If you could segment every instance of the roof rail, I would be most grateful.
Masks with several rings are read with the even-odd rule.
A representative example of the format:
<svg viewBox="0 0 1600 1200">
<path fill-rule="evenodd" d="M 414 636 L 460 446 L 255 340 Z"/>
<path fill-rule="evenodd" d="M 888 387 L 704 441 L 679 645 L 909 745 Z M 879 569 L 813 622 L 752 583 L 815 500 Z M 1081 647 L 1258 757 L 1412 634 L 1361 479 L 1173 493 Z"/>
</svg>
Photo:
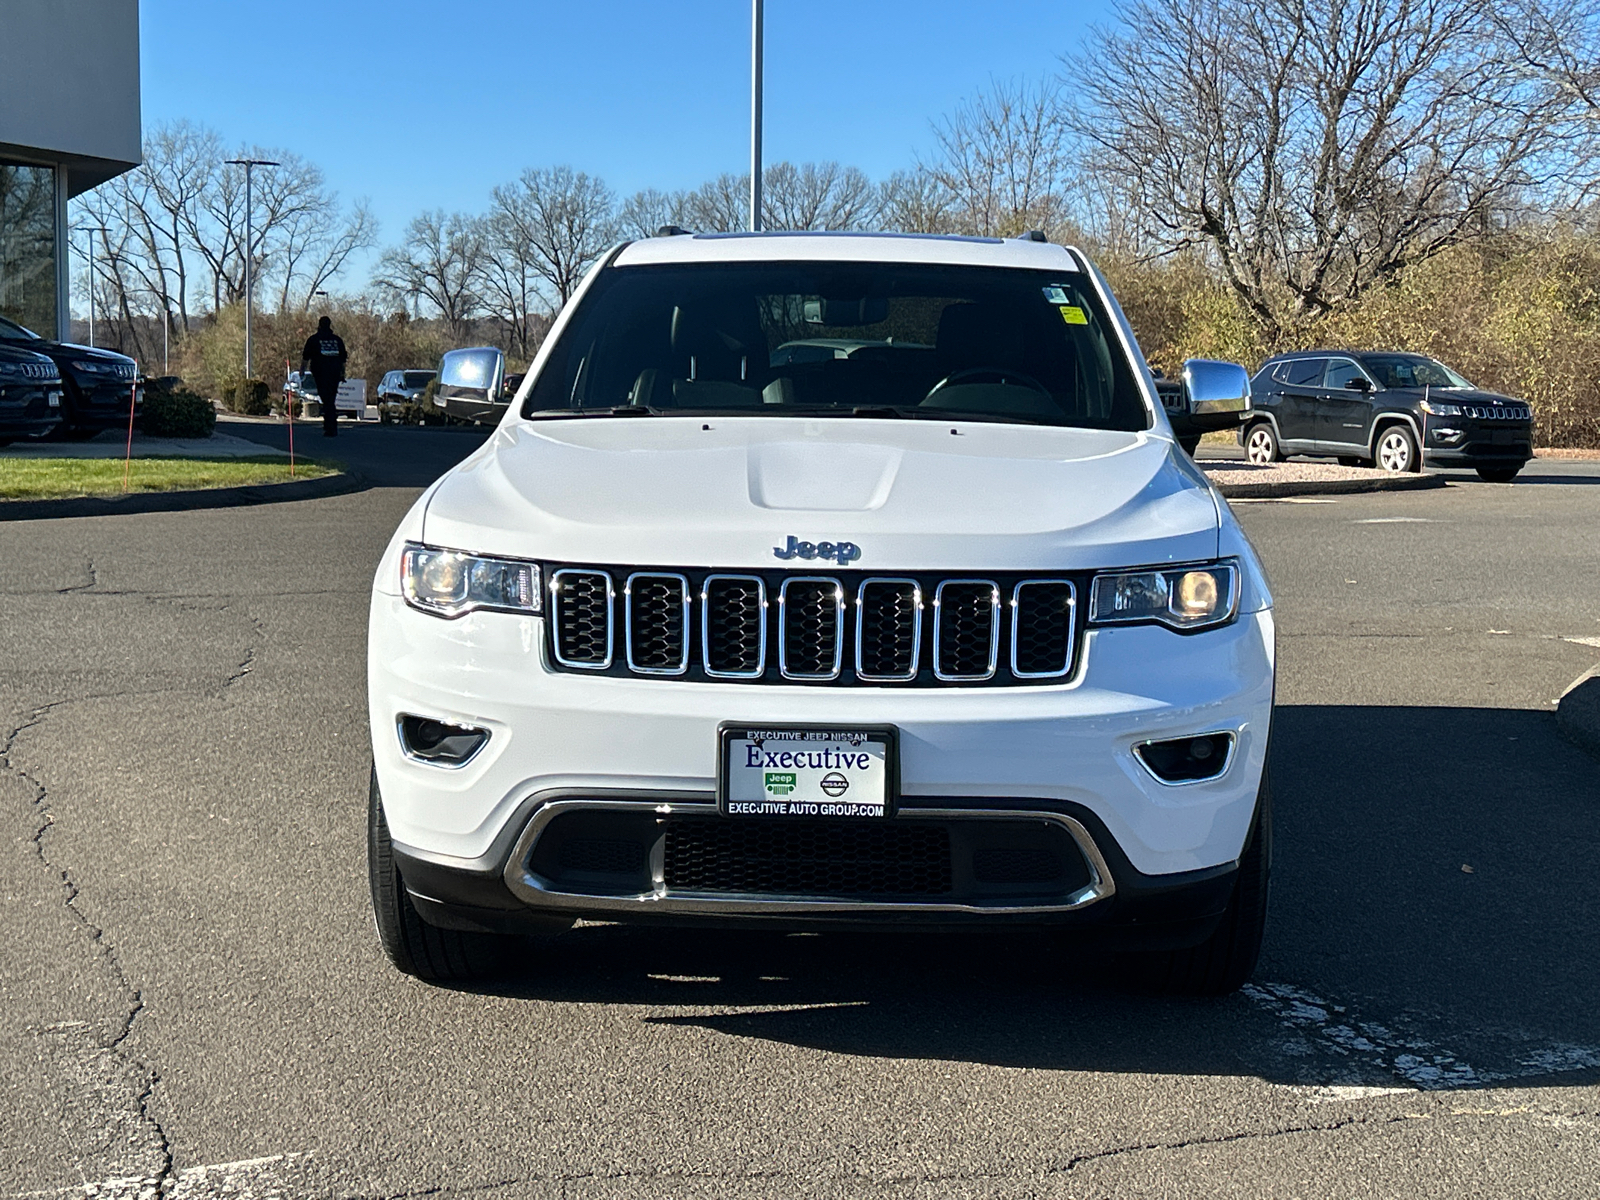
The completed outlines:
<svg viewBox="0 0 1600 1200">
<path fill-rule="evenodd" d="M 1027 231 L 1017 236 L 1018 240 L 1022 240 L 1037 243 L 1048 243 L 1049 239 L 1042 231 L 1036 229 Z"/>
<path fill-rule="evenodd" d="M 688 235 L 692 233 L 692 231 L 673 224 L 664 224 L 657 228 L 654 236 L 659 237 L 672 237 Z"/>
</svg>

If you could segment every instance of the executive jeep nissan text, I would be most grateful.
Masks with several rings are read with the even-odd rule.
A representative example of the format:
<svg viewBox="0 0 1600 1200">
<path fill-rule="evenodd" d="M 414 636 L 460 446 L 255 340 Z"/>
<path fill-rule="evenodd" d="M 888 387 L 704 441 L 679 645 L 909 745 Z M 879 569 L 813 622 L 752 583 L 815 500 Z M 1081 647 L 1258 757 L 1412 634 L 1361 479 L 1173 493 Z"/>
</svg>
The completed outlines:
<svg viewBox="0 0 1600 1200">
<path fill-rule="evenodd" d="M 1134 956 L 1166 987 L 1204 993 L 1236 988 L 1253 969 L 1265 917 L 1272 831 L 1267 766 L 1275 684 L 1272 599 L 1257 558 L 1225 503 L 1177 444 L 1131 330 L 1103 280 L 1080 252 L 1037 240 L 840 234 L 677 235 L 623 244 L 593 269 L 563 311 L 491 438 L 425 492 L 399 526 L 375 573 L 369 633 L 371 886 L 378 931 L 394 965 L 426 979 L 463 978 L 538 946 L 515 937 L 578 919 L 744 923 L 791 929 L 1006 925 L 1075 930 Z M 1249 380 L 1238 366 L 1193 360 L 1184 367 L 1185 407 L 1201 417 L 1249 410 Z"/>
</svg>

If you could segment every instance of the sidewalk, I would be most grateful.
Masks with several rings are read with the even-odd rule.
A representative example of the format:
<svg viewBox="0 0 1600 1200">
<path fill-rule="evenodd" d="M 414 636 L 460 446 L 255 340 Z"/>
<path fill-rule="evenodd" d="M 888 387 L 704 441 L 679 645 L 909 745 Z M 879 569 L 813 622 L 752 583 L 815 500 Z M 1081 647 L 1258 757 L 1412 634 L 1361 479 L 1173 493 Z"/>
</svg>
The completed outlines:
<svg viewBox="0 0 1600 1200">
<path fill-rule="evenodd" d="M 287 452 L 220 431 L 205 439 L 154 438 L 135 432 L 132 439 L 132 455 L 139 458 L 194 458 L 217 459 L 256 457 L 288 457 Z M 122 458 L 127 453 L 128 438 L 125 430 L 106 430 L 90 440 L 79 442 L 18 442 L 0 449 L 0 461 L 9 458 L 46 459 L 79 458 Z"/>
</svg>

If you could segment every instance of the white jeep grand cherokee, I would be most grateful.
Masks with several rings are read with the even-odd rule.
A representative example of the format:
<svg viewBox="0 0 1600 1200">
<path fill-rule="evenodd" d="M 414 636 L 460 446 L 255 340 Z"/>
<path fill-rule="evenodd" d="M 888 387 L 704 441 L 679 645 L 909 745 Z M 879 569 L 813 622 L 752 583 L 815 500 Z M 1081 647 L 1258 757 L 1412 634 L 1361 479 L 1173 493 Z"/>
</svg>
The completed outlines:
<svg viewBox="0 0 1600 1200">
<path fill-rule="evenodd" d="M 1036 240 L 907 236 L 674 234 L 612 250 L 562 312 L 506 416 L 486 445 L 430 487 L 402 522 L 376 571 L 370 616 L 371 880 L 378 932 L 395 967 L 430 980 L 469 977 L 530 948 L 518 936 L 578 919 L 738 923 L 792 929 L 1005 925 L 1072 928 L 1132 955 L 1161 987 L 1206 993 L 1235 989 L 1254 968 L 1266 911 L 1271 822 L 1266 770 L 1274 691 L 1274 625 L 1264 573 L 1228 507 L 1176 444 L 1129 324 L 1082 253 Z M 1230 421 L 1250 403 L 1245 372 L 1228 364 L 1192 362 L 1184 370 L 1189 411 Z"/>
</svg>

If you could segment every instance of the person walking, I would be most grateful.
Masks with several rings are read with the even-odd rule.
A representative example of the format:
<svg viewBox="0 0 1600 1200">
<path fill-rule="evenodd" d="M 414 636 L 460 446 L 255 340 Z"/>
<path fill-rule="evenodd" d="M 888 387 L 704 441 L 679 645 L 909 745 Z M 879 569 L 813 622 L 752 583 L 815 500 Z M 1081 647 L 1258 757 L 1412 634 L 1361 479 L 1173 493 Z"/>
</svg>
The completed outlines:
<svg viewBox="0 0 1600 1200">
<path fill-rule="evenodd" d="M 321 405 L 325 437 L 337 437 L 337 419 L 336 398 L 339 385 L 344 379 L 348 354 L 343 340 L 332 331 L 330 318 L 324 314 L 319 320 L 317 332 L 308 339 L 303 349 L 301 368 L 302 374 L 309 368 L 315 382 Z"/>
</svg>

